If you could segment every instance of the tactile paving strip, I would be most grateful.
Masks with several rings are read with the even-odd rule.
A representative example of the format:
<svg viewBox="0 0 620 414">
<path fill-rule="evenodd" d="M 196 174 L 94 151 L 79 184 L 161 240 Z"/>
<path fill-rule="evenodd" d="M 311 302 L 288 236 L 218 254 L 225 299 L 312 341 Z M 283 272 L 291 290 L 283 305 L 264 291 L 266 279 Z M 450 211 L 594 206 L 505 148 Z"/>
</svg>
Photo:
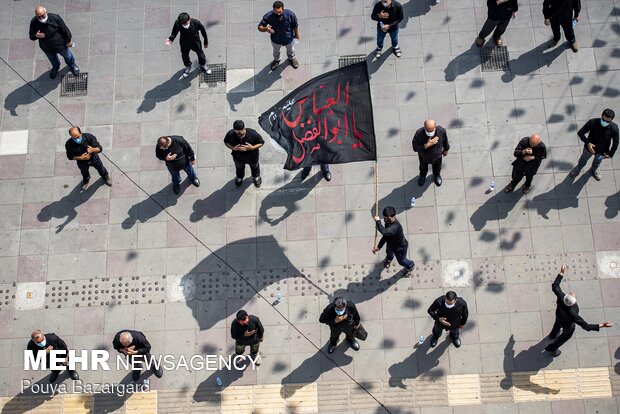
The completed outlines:
<svg viewBox="0 0 620 414">
<path fill-rule="evenodd" d="M 509 57 L 508 50 L 506 46 L 499 47 L 483 47 L 480 49 L 481 59 L 481 71 L 485 72 L 488 71 L 503 71 L 509 69 Z"/>
<path fill-rule="evenodd" d="M 5 310 L 14 310 L 15 300 L 16 288 L 17 284 L 15 282 L 11 284 L 0 284 L 0 311 Z"/>
<path fill-rule="evenodd" d="M 448 396 L 447 377 L 429 376 L 422 376 L 415 379 L 414 383 L 415 385 L 415 394 L 416 398 L 415 403 L 416 406 L 447 406 L 449 401 Z"/>
<path fill-rule="evenodd" d="M 476 405 L 481 403 L 481 391 L 479 375 L 475 374 L 469 375 L 447 375 L 447 382 L 449 405 Z"/>
<path fill-rule="evenodd" d="M 442 276 L 442 269 L 441 262 L 437 260 L 433 260 L 425 263 L 417 263 L 413 273 L 411 277 L 412 283 L 414 289 L 422 289 L 442 286 L 443 281 Z"/>
<path fill-rule="evenodd" d="M 318 413 L 318 388 L 316 383 L 311 384 L 288 384 L 284 386 L 284 393 L 286 400 L 286 411 L 289 413 L 305 414 L 304 413 Z"/>
</svg>

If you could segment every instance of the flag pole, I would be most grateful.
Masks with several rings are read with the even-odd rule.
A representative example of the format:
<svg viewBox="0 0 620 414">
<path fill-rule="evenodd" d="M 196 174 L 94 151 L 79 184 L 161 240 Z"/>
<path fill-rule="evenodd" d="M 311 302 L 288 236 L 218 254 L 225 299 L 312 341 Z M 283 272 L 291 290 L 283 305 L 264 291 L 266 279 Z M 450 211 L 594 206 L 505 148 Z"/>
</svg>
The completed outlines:
<svg viewBox="0 0 620 414">
<path fill-rule="evenodd" d="M 378 206 L 378 160 L 375 160 L 375 212 L 375 216 L 378 216 L 378 211 L 379 213 Z M 375 225 L 375 230 L 373 246 L 375 248 L 377 248 L 377 243 L 378 231 L 376 226 Z"/>
</svg>

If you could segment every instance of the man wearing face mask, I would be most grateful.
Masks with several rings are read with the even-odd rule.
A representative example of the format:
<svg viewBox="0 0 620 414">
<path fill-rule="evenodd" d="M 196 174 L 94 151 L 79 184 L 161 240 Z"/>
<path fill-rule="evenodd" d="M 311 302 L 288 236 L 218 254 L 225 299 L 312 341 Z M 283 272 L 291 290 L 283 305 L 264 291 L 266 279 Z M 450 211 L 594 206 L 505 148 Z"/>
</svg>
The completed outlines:
<svg viewBox="0 0 620 414">
<path fill-rule="evenodd" d="M 417 130 L 412 141 L 413 151 L 418 153 L 420 175 L 417 183 L 422 186 L 425 182 L 428 171 L 428 164 L 432 164 L 432 170 L 435 184 L 440 187 L 442 183 L 441 174 L 442 158 L 448 155 L 450 147 L 446 131 L 443 127 L 436 125 L 435 120 L 429 119 L 424 122 L 424 127 Z"/>
<path fill-rule="evenodd" d="M 546 147 L 539 135 L 534 134 L 529 137 L 525 137 L 520 140 L 514 151 L 515 160 L 513 161 L 512 178 L 511 182 L 504 188 L 504 192 L 511 193 L 525 175 L 525 182 L 521 192 L 528 194 L 531 189 L 533 178 L 541 164 L 542 160 L 546 158 L 547 154 Z"/>
<path fill-rule="evenodd" d="M 258 316 L 250 315 L 244 310 L 239 310 L 235 319 L 231 324 L 231 337 L 236 341 L 235 348 L 236 355 L 243 355 L 247 346 L 250 346 L 250 356 L 256 366 L 259 366 L 261 362 L 259 351 L 260 344 L 263 340 L 264 330 L 263 326 Z"/>
<path fill-rule="evenodd" d="M 357 309 L 354 303 L 341 297 L 337 297 L 323 310 L 318 322 L 326 324 L 330 327 L 330 340 L 328 349 L 328 353 L 333 353 L 338 343 L 340 335 L 344 332 L 348 343 L 353 350 L 358 351 L 360 348 L 359 344 L 355 337 L 355 332 L 360 326 L 361 318 Z"/>
<path fill-rule="evenodd" d="M 45 54 L 53 66 L 49 74 L 50 78 L 54 79 L 57 75 L 60 67 L 60 62 L 57 55 L 60 54 L 71 71 L 75 75 L 79 75 L 79 69 L 75 62 L 75 58 L 70 49 L 73 45 L 71 32 L 61 17 L 56 14 L 50 13 L 42 6 L 40 5 L 35 8 L 35 16 L 31 19 L 29 31 L 29 38 L 34 41 L 38 40 L 40 48 Z"/>
<path fill-rule="evenodd" d="M 383 0 L 376 3 L 371 14 L 371 19 L 377 21 L 377 47 L 375 51 L 375 58 L 378 59 L 381 57 L 384 41 L 386 34 L 390 35 L 393 52 L 397 57 L 402 57 L 402 52 L 399 46 L 398 38 L 399 32 L 399 25 L 404 17 L 403 9 L 400 3 L 394 0 Z"/>
<path fill-rule="evenodd" d="M 204 26 L 199 20 L 191 18 L 189 14 L 184 12 L 179 15 L 177 20 L 174 24 L 171 34 L 164 43 L 169 46 L 180 32 L 180 45 L 182 58 L 185 68 L 183 72 L 183 77 L 187 77 L 191 70 L 192 63 L 189 56 L 190 50 L 193 50 L 198 56 L 200 68 L 205 73 L 210 74 L 211 70 L 206 67 L 206 58 L 200 38 L 200 33 L 204 39 L 204 48 L 208 48 L 208 40 L 206 30 Z"/>
<path fill-rule="evenodd" d="M 181 178 L 180 171 L 184 170 L 192 184 L 198 188 L 200 185 L 200 181 L 197 177 L 193 166 L 196 162 L 193 149 L 189 143 L 181 136 L 172 135 L 174 136 L 163 136 L 158 139 L 156 149 L 156 157 L 161 160 L 164 161 L 171 175 L 173 186 L 173 190 L 175 194 L 179 194 Z"/>
<path fill-rule="evenodd" d="M 236 120 L 233 124 L 233 129 L 227 132 L 224 139 L 225 145 L 232 150 L 232 155 L 236 171 L 236 175 L 235 186 L 240 187 L 244 177 L 246 163 L 250 166 L 251 173 L 254 180 L 254 184 L 257 189 L 261 186 L 262 180 L 260 175 L 259 154 L 259 150 L 264 144 L 264 140 L 258 132 L 250 128 L 246 128 L 243 120 Z"/>
<path fill-rule="evenodd" d="M 372 249 L 374 255 L 382 248 L 384 244 L 387 244 L 386 251 L 386 257 L 384 261 L 385 268 L 389 268 L 395 256 L 397 260 L 406 270 L 405 277 L 411 276 L 415 263 L 411 260 L 407 258 L 408 242 L 405 238 L 403 228 L 396 218 L 396 212 L 395 208 L 391 206 L 386 206 L 383 211 L 383 216 L 385 225 L 382 224 L 379 216 L 375 216 L 376 226 L 378 231 L 382 236 L 377 246 Z"/>
<path fill-rule="evenodd" d="M 269 33 L 273 49 L 273 60 L 271 64 L 271 71 L 275 70 L 278 66 L 280 62 L 280 50 L 282 46 L 286 47 L 287 56 L 292 68 L 297 69 L 299 65 L 294 47 L 294 44 L 299 41 L 300 37 L 297 17 L 293 11 L 284 8 L 284 3 L 281 1 L 274 1 L 272 10 L 264 15 L 258 26 L 258 31 Z"/>
<path fill-rule="evenodd" d="M 619 141 L 619 132 L 618 125 L 612 122 L 615 116 L 614 110 L 608 108 L 603 111 L 601 118 L 594 118 L 589 120 L 578 132 L 579 139 L 584 142 L 584 146 L 582 154 L 578 161 L 577 166 L 570 172 L 570 176 L 574 178 L 578 175 L 587 162 L 590 157 L 594 156 L 590 171 L 592 175 L 597 181 L 601 180 L 602 176 L 599 170 L 600 165 L 604 159 L 609 159 L 613 157 L 618 147 Z"/>
<path fill-rule="evenodd" d="M 46 366 L 49 367 L 50 361 L 49 355 L 51 351 L 63 351 L 68 352 L 68 347 L 64 341 L 54 333 L 43 334 L 41 330 L 35 330 L 31 335 L 31 339 L 27 345 L 27 350 L 31 351 L 35 359 L 39 352 L 45 352 L 44 359 Z M 65 358 L 66 370 L 68 371 L 69 377 L 73 380 L 79 380 L 79 374 L 74 370 L 69 370 L 68 361 L 68 357 Z M 60 370 L 52 370 L 49 382 L 54 383 L 57 379 L 60 373 Z"/>
<path fill-rule="evenodd" d="M 107 171 L 102 162 L 98 154 L 102 151 L 102 147 L 95 136 L 89 133 L 83 133 L 79 127 L 71 127 L 69 133 L 71 138 L 67 140 L 65 145 L 66 155 L 69 160 L 75 160 L 80 170 L 83 177 L 82 192 L 87 190 L 90 180 L 89 168 L 94 167 L 108 186 L 112 186 L 112 182 Z"/>
<path fill-rule="evenodd" d="M 454 345 L 458 349 L 461 345 L 461 341 L 459 337 L 459 331 L 464 328 L 468 318 L 468 309 L 467 304 L 462 298 L 458 297 L 454 291 L 448 291 L 445 296 L 439 296 L 428 309 L 429 314 L 435 321 L 432 332 L 432 336 L 430 346 L 435 348 L 443 330 L 448 330 Z"/>
</svg>

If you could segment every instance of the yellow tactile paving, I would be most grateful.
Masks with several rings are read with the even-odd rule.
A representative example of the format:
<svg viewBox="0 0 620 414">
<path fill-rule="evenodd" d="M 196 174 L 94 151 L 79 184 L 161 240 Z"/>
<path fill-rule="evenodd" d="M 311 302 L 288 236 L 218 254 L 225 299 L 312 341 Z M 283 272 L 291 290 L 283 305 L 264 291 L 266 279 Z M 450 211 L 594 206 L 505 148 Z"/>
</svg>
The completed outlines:
<svg viewBox="0 0 620 414">
<path fill-rule="evenodd" d="M 549 400 L 579 399 L 579 388 L 576 374 L 577 370 L 573 369 L 568 369 L 566 370 L 550 370 L 544 371 L 545 385 L 548 389 L 552 390 L 548 395 Z"/>
<path fill-rule="evenodd" d="M 479 375 L 480 379 L 481 397 L 482 403 L 487 404 L 497 404 L 513 402 L 512 381 L 511 375 L 501 374 L 486 373 Z"/>
<path fill-rule="evenodd" d="M 612 396 L 611 387 L 611 383 L 609 374 L 609 370 L 606 366 L 599 368 L 583 368 L 577 370 L 578 381 L 580 392 L 580 398 L 586 399 L 587 398 L 609 398 Z"/>
<path fill-rule="evenodd" d="M 513 372 L 512 377 L 513 397 L 515 402 L 523 402 L 542 401 L 547 399 L 546 394 L 551 391 L 545 387 L 545 380 L 543 372 Z"/>
<path fill-rule="evenodd" d="M 480 379 L 478 374 L 473 374 L 469 375 L 447 375 L 447 381 L 448 397 L 449 405 L 473 405 L 481 403 L 481 398 Z"/>
<path fill-rule="evenodd" d="M 272 385 L 257 385 L 252 387 L 254 400 L 254 412 L 264 414 L 271 414 L 284 413 L 286 404 L 285 403 L 283 386 L 280 384 L 276 384 Z"/>
<path fill-rule="evenodd" d="M 221 412 L 234 414 L 237 413 L 241 414 L 246 413 L 252 414 L 253 410 L 254 399 L 253 396 L 253 391 L 251 386 L 235 386 L 233 387 L 228 387 L 223 390 L 221 394 Z"/>
<path fill-rule="evenodd" d="M 149 392 L 142 392 L 133 394 L 126 400 L 125 405 L 125 414 L 153 414 L 157 413 L 157 391 L 151 391 Z"/>
<path fill-rule="evenodd" d="M 292 384 L 286 385 L 285 390 L 286 404 L 287 412 L 297 414 L 314 413 L 318 413 L 318 388 L 316 383 L 310 384 Z"/>
<path fill-rule="evenodd" d="M 88 414 L 93 413 L 94 407 L 94 396 L 87 394 L 67 394 L 62 397 L 63 414 Z"/>
<path fill-rule="evenodd" d="M 446 377 L 430 376 L 421 376 L 415 379 L 415 406 L 444 406 L 448 405 L 447 381 Z"/>
</svg>

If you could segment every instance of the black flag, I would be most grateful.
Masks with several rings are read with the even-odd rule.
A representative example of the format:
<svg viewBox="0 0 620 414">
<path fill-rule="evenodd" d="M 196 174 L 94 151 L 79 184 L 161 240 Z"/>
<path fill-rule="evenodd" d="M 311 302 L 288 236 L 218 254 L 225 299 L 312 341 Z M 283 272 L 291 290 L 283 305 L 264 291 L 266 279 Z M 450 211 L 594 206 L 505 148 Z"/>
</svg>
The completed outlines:
<svg viewBox="0 0 620 414">
<path fill-rule="evenodd" d="M 335 164 L 376 159 L 376 144 L 368 72 L 366 62 L 363 62 L 328 72 L 309 81 L 292 92 L 259 117 L 259 124 L 288 154 L 284 169 L 293 170 L 315 164 Z"/>
</svg>

